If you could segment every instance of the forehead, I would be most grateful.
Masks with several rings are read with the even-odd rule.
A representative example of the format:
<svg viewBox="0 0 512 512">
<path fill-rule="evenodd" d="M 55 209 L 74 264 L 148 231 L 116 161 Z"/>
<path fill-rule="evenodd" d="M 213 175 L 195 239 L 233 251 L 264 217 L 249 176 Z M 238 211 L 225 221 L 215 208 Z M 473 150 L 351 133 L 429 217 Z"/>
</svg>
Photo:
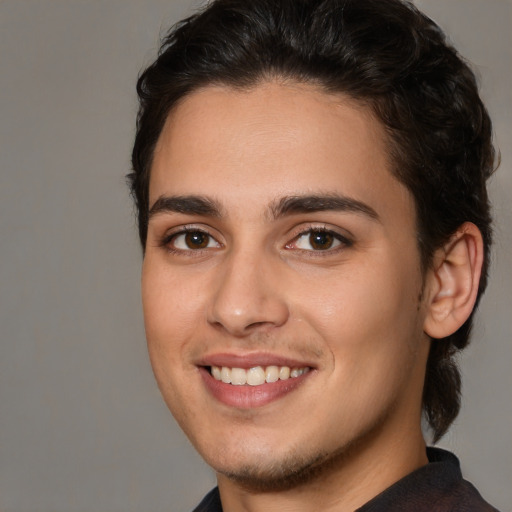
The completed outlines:
<svg viewBox="0 0 512 512">
<path fill-rule="evenodd" d="M 195 92 L 184 98 L 169 116 L 156 146 L 150 180 L 150 206 L 161 195 L 199 194 L 217 197 L 225 193 L 240 198 L 243 205 L 265 204 L 281 196 L 320 192 L 337 192 L 367 201 L 381 203 L 384 209 L 386 200 L 395 201 L 397 195 L 406 197 L 408 193 L 392 174 L 385 129 L 368 108 L 341 94 L 328 94 L 311 85 L 295 84 L 264 83 L 247 90 L 236 90 L 228 87 L 210 86 Z"/>
</svg>

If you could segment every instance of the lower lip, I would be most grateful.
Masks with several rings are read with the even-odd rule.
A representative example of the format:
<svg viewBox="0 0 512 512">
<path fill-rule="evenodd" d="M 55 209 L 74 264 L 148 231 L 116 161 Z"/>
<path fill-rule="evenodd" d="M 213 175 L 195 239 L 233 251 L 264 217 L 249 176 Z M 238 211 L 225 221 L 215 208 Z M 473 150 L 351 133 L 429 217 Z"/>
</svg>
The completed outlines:
<svg viewBox="0 0 512 512">
<path fill-rule="evenodd" d="M 282 380 L 272 383 L 267 383 L 257 386 L 227 384 L 212 377 L 208 369 L 201 367 L 199 369 L 204 383 L 209 392 L 220 402 L 228 406 L 240 409 L 249 409 L 263 406 L 284 397 L 296 389 L 311 375 L 312 370 L 298 377 Z"/>
</svg>

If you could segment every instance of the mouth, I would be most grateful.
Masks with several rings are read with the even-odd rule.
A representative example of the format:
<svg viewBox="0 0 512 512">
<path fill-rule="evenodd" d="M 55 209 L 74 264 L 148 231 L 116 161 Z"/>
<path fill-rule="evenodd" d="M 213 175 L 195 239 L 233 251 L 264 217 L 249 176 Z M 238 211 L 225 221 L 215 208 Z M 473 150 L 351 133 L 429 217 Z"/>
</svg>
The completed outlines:
<svg viewBox="0 0 512 512">
<path fill-rule="evenodd" d="M 204 361 L 199 366 L 200 373 L 204 384 L 210 395 L 219 402 L 231 408 L 240 409 L 249 409 L 258 408 L 281 399 L 290 394 L 303 385 L 315 372 L 312 366 L 302 363 L 283 359 L 266 355 L 246 357 L 220 355 L 208 357 L 209 361 Z"/>
<path fill-rule="evenodd" d="M 218 381 L 235 386 L 261 386 L 265 384 L 270 384 L 291 379 L 295 379 L 309 372 L 311 368 L 307 366 L 303 367 L 295 367 L 270 365 L 271 366 L 257 366 L 247 369 L 235 367 L 219 366 L 213 366 L 207 367 L 211 376 Z"/>
</svg>

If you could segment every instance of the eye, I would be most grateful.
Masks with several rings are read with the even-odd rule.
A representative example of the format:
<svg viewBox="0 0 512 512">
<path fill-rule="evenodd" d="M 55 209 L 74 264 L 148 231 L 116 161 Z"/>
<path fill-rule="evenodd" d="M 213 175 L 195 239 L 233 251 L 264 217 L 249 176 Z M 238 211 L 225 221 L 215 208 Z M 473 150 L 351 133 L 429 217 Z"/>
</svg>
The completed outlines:
<svg viewBox="0 0 512 512">
<path fill-rule="evenodd" d="M 195 230 L 185 231 L 173 235 L 164 243 L 174 250 L 185 251 L 198 250 L 212 248 L 219 248 L 220 244 L 210 235 L 202 231 Z"/>
<path fill-rule="evenodd" d="M 289 245 L 285 246 L 290 249 L 297 249 L 311 251 L 328 251 L 344 245 L 348 246 L 350 243 L 347 239 L 332 231 L 321 229 L 311 229 L 297 236 Z"/>
</svg>

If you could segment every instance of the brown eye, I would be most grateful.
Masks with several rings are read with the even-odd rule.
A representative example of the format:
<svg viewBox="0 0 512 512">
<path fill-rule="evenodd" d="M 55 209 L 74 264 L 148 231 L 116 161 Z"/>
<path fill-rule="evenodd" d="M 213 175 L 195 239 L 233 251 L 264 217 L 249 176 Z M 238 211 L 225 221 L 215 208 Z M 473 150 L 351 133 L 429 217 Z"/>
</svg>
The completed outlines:
<svg viewBox="0 0 512 512">
<path fill-rule="evenodd" d="M 185 236 L 185 242 L 186 246 L 190 249 L 202 249 L 207 247 L 209 243 L 209 237 L 207 234 L 200 232 L 188 232 Z"/>
<path fill-rule="evenodd" d="M 297 249 L 307 251 L 319 252 L 323 251 L 327 252 L 337 248 L 348 247 L 352 245 L 351 241 L 339 234 L 333 231 L 321 229 L 309 229 L 298 236 L 289 244 L 285 247 L 289 249 Z"/>
<path fill-rule="evenodd" d="M 180 233 L 172 235 L 165 243 L 170 249 L 181 251 L 191 251 L 205 249 L 220 248 L 221 246 L 212 236 L 205 232 L 192 230 L 190 231 L 184 231 Z"/>
<path fill-rule="evenodd" d="M 311 231 L 309 235 L 309 242 L 312 248 L 316 250 L 326 250 L 331 248 L 335 240 L 335 239 L 332 233 L 324 231 Z"/>
</svg>

